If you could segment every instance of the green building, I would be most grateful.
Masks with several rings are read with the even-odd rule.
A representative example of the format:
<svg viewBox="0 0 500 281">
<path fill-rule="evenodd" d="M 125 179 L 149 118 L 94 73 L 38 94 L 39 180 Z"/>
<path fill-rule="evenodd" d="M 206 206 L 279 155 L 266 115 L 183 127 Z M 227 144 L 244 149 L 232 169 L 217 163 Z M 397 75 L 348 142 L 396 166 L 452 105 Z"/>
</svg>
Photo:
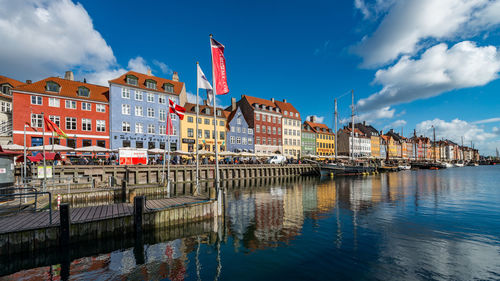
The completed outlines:
<svg viewBox="0 0 500 281">
<path fill-rule="evenodd" d="M 301 154 L 302 156 L 311 155 L 316 155 L 316 134 L 312 129 L 311 127 L 306 124 L 303 124 L 301 134 Z"/>
</svg>

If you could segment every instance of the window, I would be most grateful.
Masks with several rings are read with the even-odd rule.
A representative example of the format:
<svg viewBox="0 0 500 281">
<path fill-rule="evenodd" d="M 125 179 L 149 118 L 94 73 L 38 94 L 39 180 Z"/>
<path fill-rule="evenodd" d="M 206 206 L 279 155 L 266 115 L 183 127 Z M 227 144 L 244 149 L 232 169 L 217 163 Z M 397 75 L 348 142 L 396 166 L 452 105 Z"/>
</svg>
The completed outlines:
<svg viewBox="0 0 500 281">
<path fill-rule="evenodd" d="M 198 129 L 198 138 L 202 138 L 202 130 L 200 129 Z"/>
<path fill-rule="evenodd" d="M 155 149 L 156 145 L 156 143 L 154 142 L 148 142 L 148 149 Z"/>
<path fill-rule="evenodd" d="M 188 116 L 187 121 L 189 123 L 193 123 L 194 119 L 192 116 Z"/>
<path fill-rule="evenodd" d="M 122 122 L 122 132 L 130 132 L 131 128 L 130 127 L 130 122 Z"/>
<path fill-rule="evenodd" d="M 236 132 L 239 133 L 240 133 L 241 128 L 240 127 L 236 127 Z"/>
<path fill-rule="evenodd" d="M 135 90 L 135 100 L 139 101 L 143 101 L 143 93 L 141 91 L 137 90 Z"/>
<path fill-rule="evenodd" d="M 247 144 L 247 138 L 243 137 L 242 140 L 242 144 L 245 145 Z"/>
<path fill-rule="evenodd" d="M 143 142 L 141 141 L 136 141 L 136 148 L 143 148 Z"/>
<path fill-rule="evenodd" d="M 224 140 L 225 138 L 225 132 L 221 131 L 219 133 L 219 138 L 220 140 Z"/>
<path fill-rule="evenodd" d="M 256 137 L 256 144 L 260 144 L 260 137 Z"/>
<path fill-rule="evenodd" d="M 152 93 L 147 93 L 147 102 L 155 103 L 154 102 L 154 94 Z"/>
<path fill-rule="evenodd" d="M 65 118 L 66 128 L 68 130 L 76 130 L 77 128 L 77 119 L 74 117 L 67 117 Z"/>
<path fill-rule="evenodd" d="M 222 116 L 222 111 L 219 109 L 217 109 L 216 114 L 218 116 Z"/>
<path fill-rule="evenodd" d="M 131 143 L 130 145 L 130 140 L 123 140 L 122 143 L 122 147 L 130 147 Z"/>
<path fill-rule="evenodd" d="M 49 145 L 55 144 L 60 145 L 60 139 L 58 138 L 51 138 L 53 137 L 49 138 Z"/>
<path fill-rule="evenodd" d="M 282 128 L 278 127 L 278 135 L 281 135 L 281 129 Z"/>
<path fill-rule="evenodd" d="M 277 145 L 276 139 L 273 139 L 273 145 Z"/>
<path fill-rule="evenodd" d="M 160 94 L 158 98 L 158 102 L 161 104 L 166 104 L 166 96 L 162 94 Z"/>
<path fill-rule="evenodd" d="M 41 114 L 31 114 L 31 127 L 40 128 L 42 128 L 43 124 L 43 119 Z"/>
<path fill-rule="evenodd" d="M 262 139 L 262 144 L 265 145 L 266 145 L 266 139 L 264 136 Z"/>
<path fill-rule="evenodd" d="M 46 84 L 46 91 L 55 92 L 59 92 L 60 87 L 59 84 L 56 83 L 52 81 L 48 81 Z"/>
<path fill-rule="evenodd" d="M 90 90 L 88 88 L 81 86 L 78 88 L 78 92 L 77 95 L 83 97 L 90 97 Z"/>
<path fill-rule="evenodd" d="M 204 124 L 207 125 L 211 124 L 210 123 L 210 120 L 206 118 L 204 120 Z"/>
<path fill-rule="evenodd" d="M 159 134 L 162 135 L 166 135 L 166 125 L 159 125 Z"/>
<path fill-rule="evenodd" d="M 145 81 L 146 87 L 150 89 L 156 89 L 156 82 L 153 80 L 149 79 Z"/>
<path fill-rule="evenodd" d="M 52 107 L 60 107 L 60 100 L 57 98 L 49 98 L 49 106 Z"/>
<path fill-rule="evenodd" d="M 155 134 L 155 125 L 153 124 L 148 124 L 148 134 Z"/>
<path fill-rule="evenodd" d="M 259 133 L 260 133 L 260 125 L 256 125 L 256 132 Z"/>
<path fill-rule="evenodd" d="M 241 118 L 237 118 L 237 125 L 241 125 Z"/>
<path fill-rule="evenodd" d="M 82 130 L 85 131 L 91 131 L 92 129 L 92 123 L 91 119 L 87 119 L 83 118 L 82 121 Z"/>
<path fill-rule="evenodd" d="M 193 128 L 188 128 L 187 131 L 187 136 L 190 137 L 194 137 L 194 132 Z"/>
<path fill-rule="evenodd" d="M 251 135 L 253 134 L 253 129 L 249 128 L 248 129 L 248 134 Z"/>
<path fill-rule="evenodd" d="M 106 112 L 106 108 L 104 104 L 97 104 L 96 107 L 96 111 L 99 112 L 105 113 Z"/>
<path fill-rule="evenodd" d="M 162 121 L 166 121 L 167 117 L 167 113 L 165 109 L 160 109 L 159 112 L 159 120 Z"/>
<path fill-rule="evenodd" d="M 204 130 L 204 137 L 205 139 L 209 139 L 210 137 L 210 131 L 208 130 Z"/>
<path fill-rule="evenodd" d="M 215 139 L 215 132 L 216 131 L 212 130 L 212 139 Z"/>
<path fill-rule="evenodd" d="M 219 122 L 219 126 L 224 126 L 225 125 L 225 121 L 221 120 Z"/>
<path fill-rule="evenodd" d="M 143 107 L 141 106 L 135 106 L 135 116 L 143 116 Z"/>
<path fill-rule="evenodd" d="M 256 120 L 259 121 L 260 121 L 260 115 L 258 112 L 256 115 Z"/>
<path fill-rule="evenodd" d="M 73 148 L 76 148 L 76 139 L 67 139 L 66 142 L 66 146 Z"/>
<path fill-rule="evenodd" d="M 171 84 L 169 84 L 165 83 L 164 86 L 164 90 L 169 93 L 173 93 L 174 91 L 174 86 Z"/>
<path fill-rule="evenodd" d="M 253 143 L 253 138 L 248 138 L 248 145 L 252 145 Z"/>
<path fill-rule="evenodd" d="M 11 89 L 8 85 L 4 85 L 3 87 L 2 85 L 2 93 L 3 93 L 7 95 L 12 95 L 11 90 Z"/>
<path fill-rule="evenodd" d="M 127 75 L 126 78 L 126 80 L 127 84 L 134 85 L 136 86 L 138 83 L 138 78 L 135 76 L 131 75 Z"/>
<path fill-rule="evenodd" d="M 59 127 L 60 127 L 60 117 L 58 116 L 49 116 L 49 120 L 53 122 Z"/>
<path fill-rule="evenodd" d="M 288 139 L 285 138 L 284 141 L 284 145 L 288 145 Z"/>
<path fill-rule="evenodd" d="M 135 126 L 135 133 L 137 133 L 142 134 L 143 132 L 143 124 L 141 123 L 136 123 Z"/>
<path fill-rule="evenodd" d="M 36 105 L 42 105 L 42 97 L 40 96 L 31 96 L 31 104 Z"/>
<path fill-rule="evenodd" d="M 212 125 L 215 125 L 215 120 L 212 119 Z"/>
<path fill-rule="evenodd" d="M 297 117 L 298 119 L 299 115 L 298 113 L 297 113 L 295 113 L 295 117 Z"/>
<path fill-rule="evenodd" d="M 96 131 L 99 132 L 105 132 L 106 130 L 106 124 L 105 120 L 96 120 Z"/>
<path fill-rule="evenodd" d="M 82 147 L 85 147 L 92 146 L 92 141 L 87 139 L 83 139 L 82 142 Z"/>
<path fill-rule="evenodd" d="M 155 116 L 154 108 L 148 108 L 147 111 L 148 117 L 152 118 L 156 117 Z"/>
<path fill-rule="evenodd" d="M 241 128 L 241 132 L 244 133 L 246 133 L 246 128 Z"/>
<path fill-rule="evenodd" d="M 272 117 L 272 122 L 275 123 L 276 123 L 276 117 Z"/>
<path fill-rule="evenodd" d="M 230 138 L 230 143 L 233 144 L 235 143 L 235 138 L 236 137 L 232 136 Z"/>
<path fill-rule="evenodd" d="M 122 88 L 122 98 L 129 99 L 130 99 L 130 89 L 126 88 Z"/>
<path fill-rule="evenodd" d="M 76 102 L 77 101 L 67 100 L 65 102 L 65 108 L 70 109 L 76 109 Z"/>
<path fill-rule="evenodd" d="M 272 130 L 272 132 L 275 136 L 276 132 L 276 127 L 273 127 Z"/>
<path fill-rule="evenodd" d="M 130 115 L 130 105 L 126 104 L 122 104 L 122 114 L 125 115 Z"/>
<path fill-rule="evenodd" d="M 102 147 L 106 147 L 106 141 L 104 140 L 98 140 L 97 142 L 97 146 Z"/>
<path fill-rule="evenodd" d="M 242 138 L 238 137 L 237 136 L 236 141 L 237 144 L 241 144 L 241 139 Z"/>
<path fill-rule="evenodd" d="M 263 125 L 262 128 L 262 133 L 264 133 L 265 135 L 266 131 L 266 126 Z"/>
<path fill-rule="evenodd" d="M 198 124 L 202 124 L 202 118 L 198 118 Z"/>
<path fill-rule="evenodd" d="M 87 111 L 91 111 L 91 103 L 83 102 L 81 104 L 81 109 Z"/>
<path fill-rule="evenodd" d="M 4 112 L 11 112 L 12 110 L 11 106 L 12 108 L 12 106 L 10 102 L 1 102 L 1 111 Z"/>
</svg>

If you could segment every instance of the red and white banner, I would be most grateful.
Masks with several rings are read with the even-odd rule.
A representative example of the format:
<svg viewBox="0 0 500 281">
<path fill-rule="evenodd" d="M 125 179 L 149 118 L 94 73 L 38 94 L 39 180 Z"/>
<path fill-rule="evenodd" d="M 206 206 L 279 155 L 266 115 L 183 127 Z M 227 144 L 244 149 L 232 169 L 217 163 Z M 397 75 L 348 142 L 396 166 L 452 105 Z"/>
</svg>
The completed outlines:
<svg viewBox="0 0 500 281">
<path fill-rule="evenodd" d="M 167 116 L 166 131 L 166 135 L 173 135 L 173 125 L 172 120 L 170 116 L 171 113 L 168 113 Z"/>
<path fill-rule="evenodd" d="M 184 108 L 179 105 L 175 104 L 175 102 L 174 101 L 169 99 L 169 112 L 171 113 L 175 113 L 178 117 L 179 115 L 180 120 L 183 120 L 185 112 L 185 108 Z"/>
<path fill-rule="evenodd" d="M 226 70 L 226 66 L 224 54 L 224 45 L 216 41 L 215 39 L 211 38 L 212 65 L 213 69 L 214 78 L 214 82 L 217 95 L 223 95 L 229 92 L 227 81 Z"/>
</svg>

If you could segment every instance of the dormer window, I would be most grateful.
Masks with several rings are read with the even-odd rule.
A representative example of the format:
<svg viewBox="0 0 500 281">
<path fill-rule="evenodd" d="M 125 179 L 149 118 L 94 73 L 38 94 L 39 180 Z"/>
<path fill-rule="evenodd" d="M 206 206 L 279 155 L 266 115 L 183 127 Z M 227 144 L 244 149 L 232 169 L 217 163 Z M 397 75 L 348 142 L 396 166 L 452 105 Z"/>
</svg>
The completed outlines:
<svg viewBox="0 0 500 281">
<path fill-rule="evenodd" d="M 285 116 L 288 115 L 288 111 L 285 110 L 284 113 Z"/>
<path fill-rule="evenodd" d="M 2 88 L 2 93 L 6 95 L 10 95 L 8 96 L 12 95 L 11 92 L 11 88 L 7 85 L 3 85 Z"/>
<path fill-rule="evenodd" d="M 222 114 L 221 110 L 217 110 L 217 116 L 221 116 Z"/>
<path fill-rule="evenodd" d="M 174 91 L 174 87 L 173 85 L 169 83 L 165 83 L 163 87 L 164 87 L 164 90 L 168 93 L 173 93 Z"/>
<path fill-rule="evenodd" d="M 46 90 L 52 92 L 59 92 L 60 90 L 60 85 L 52 81 L 48 81 L 46 84 Z"/>
<path fill-rule="evenodd" d="M 137 86 L 138 84 L 138 78 L 135 76 L 131 75 L 127 75 L 126 78 L 126 83 L 132 85 Z"/>
<path fill-rule="evenodd" d="M 156 81 L 149 79 L 145 81 L 145 86 L 150 89 L 156 89 Z"/>
<path fill-rule="evenodd" d="M 205 111 L 206 114 L 210 114 L 210 108 L 206 108 Z"/>
<path fill-rule="evenodd" d="M 85 97 L 90 97 L 90 90 L 88 88 L 81 86 L 78 89 L 78 96 Z"/>
</svg>

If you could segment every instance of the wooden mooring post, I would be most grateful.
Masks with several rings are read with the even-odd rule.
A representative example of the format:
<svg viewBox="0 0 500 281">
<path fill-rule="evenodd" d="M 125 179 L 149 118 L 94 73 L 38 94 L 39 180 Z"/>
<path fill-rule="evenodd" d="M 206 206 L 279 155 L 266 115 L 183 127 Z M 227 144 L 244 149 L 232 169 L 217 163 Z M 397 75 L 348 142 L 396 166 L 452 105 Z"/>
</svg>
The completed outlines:
<svg viewBox="0 0 500 281">
<path fill-rule="evenodd" d="M 143 196 L 136 196 L 134 199 L 134 230 L 135 236 L 136 238 L 141 237 L 142 237 L 143 229 L 143 216 L 145 204 L 145 197 Z"/>
<path fill-rule="evenodd" d="M 64 203 L 59 206 L 60 218 L 60 225 L 59 229 L 60 239 L 59 243 L 61 248 L 64 247 L 68 246 L 70 243 L 70 210 L 69 205 L 68 203 Z"/>
<path fill-rule="evenodd" d="M 127 183 L 126 181 L 122 181 L 121 187 L 122 203 L 126 203 L 127 199 Z"/>
</svg>

